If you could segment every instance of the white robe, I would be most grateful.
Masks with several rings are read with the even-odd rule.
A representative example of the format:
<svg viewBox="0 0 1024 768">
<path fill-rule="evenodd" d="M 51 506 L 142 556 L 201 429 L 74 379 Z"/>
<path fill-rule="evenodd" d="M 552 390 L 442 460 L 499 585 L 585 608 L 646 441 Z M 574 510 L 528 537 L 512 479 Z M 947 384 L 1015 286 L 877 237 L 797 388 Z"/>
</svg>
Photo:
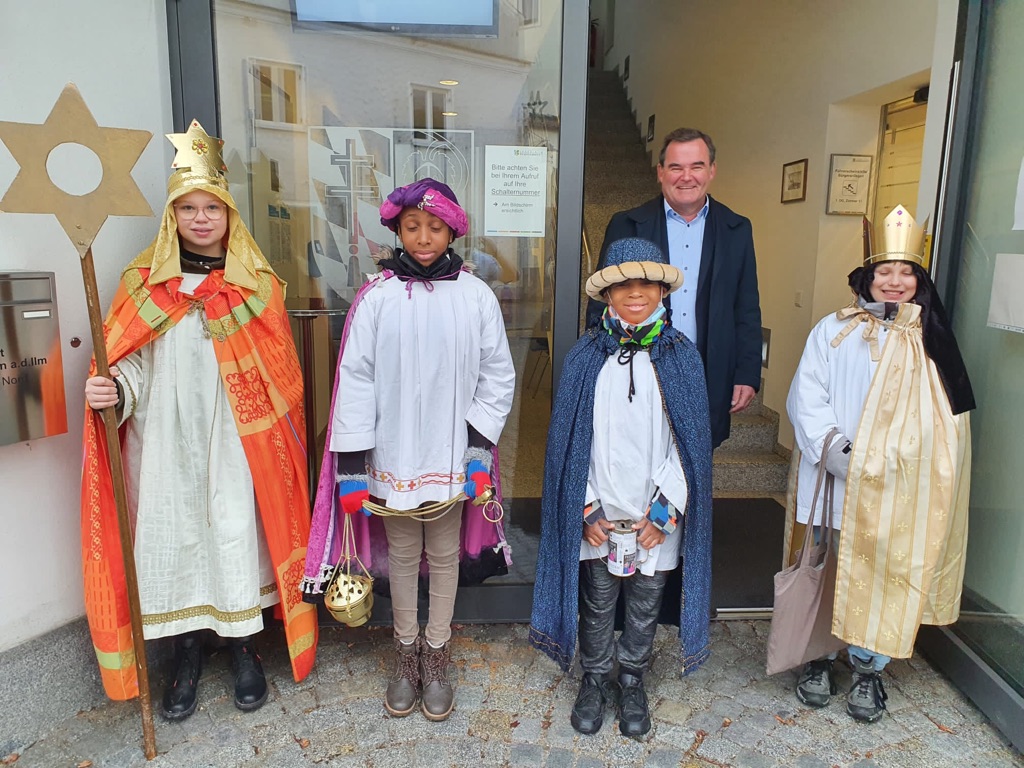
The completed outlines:
<svg viewBox="0 0 1024 768">
<path fill-rule="evenodd" d="M 378 278 L 378 283 L 365 293 L 352 318 L 345 350 L 338 368 L 339 381 L 330 450 L 336 452 L 366 451 L 370 493 L 393 509 L 412 509 L 423 503 L 448 500 L 462 491 L 466 480 L 464 459 L 468 446 L 467 423 L 496 445 L 513 403 L 515 373 L 499 305 L 492 291 L 479 279 L 463 271 L 456 280 L 435 281 L 430 284 Z"/>
<path fill-rule="evenodd" d="M 643 350 L 634 356 L 632 365 L 635 390 L 632 401 L 628 399 L 631 366 L 619 364 L 617 355 L 611 355 L 602 368 L 596 383 L 593 419 L 594 433 L 587 486 L 586 503 L 599 499 L 608 521 L 643 519 L 657 488 L 675 506 L 680 525 L 663 542 L 649 551 L 637 544 L 637 561 L 640 572 L 649 576 L 658 571 L 673 570 L 678 563 L 683 531 L 681 520 L 687 502 L 687 484 L 665 411 L 649 353 Z M 580 560 L 607 558 L 608 542 L 594 548 L 583 538 L 580 549 Z"/>
<path fill-rule="evenodd" d="M 870 344 L 863 339 L 860 329 L 850 334 L 834 349 L 830 344 L 850 321 L 838 319 L 833 312 L 819 321 L 810 333 L 787 399 L 787 412 L 794 427 L 796 443 L 802 454 L 797 493 L 797 522 L 806 523 L 809 518 L 815 483 L 825 437 L 836 426 L 848 440 L 853 440 L 858 430 L 864 406 L 878 363 L 871 360 Z M 835 480 L 834 528 L 841 529 L 846 482 L 837 476 Z M 819 498 L 814 514 L 814 525 L 820 525 L 823 498 Z M 881 351 L 888 336 L 888 330 L 883 327 L 879 330 L 878 344 Z"/>
<path fill-rule="evenodd" d="M 122 422 L 127 424 L 124 454 L 129 508 L 135 516 L 134 546 L 145 639 L 153 639 L 208 628 L 223 637 L 245 637 L 263 629 L 261 608 L 280 602 L 273 567 L 258 515 L 251 474 L 223 385 L 213 344 L 205 335 L 199 313 L 189 313 L 172 329 L 117 364 L 125 400 Z M 206 276 L 185 273 L 180 291 L 193 292 Z"/>
</svg>

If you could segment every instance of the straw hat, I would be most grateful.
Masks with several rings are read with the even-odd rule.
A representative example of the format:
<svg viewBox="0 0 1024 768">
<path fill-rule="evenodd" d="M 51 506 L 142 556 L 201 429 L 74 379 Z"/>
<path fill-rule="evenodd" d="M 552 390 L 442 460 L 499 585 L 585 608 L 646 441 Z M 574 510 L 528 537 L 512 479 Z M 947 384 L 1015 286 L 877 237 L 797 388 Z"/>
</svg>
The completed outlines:
<svg viewBox="0 0 1024 768">
<path fill-rule="evenodd" d="M 651 241 L 639 238 L 627 238 L 615 241 L 609 246 L 605 260 L 605 266 L 590 276 L 586 284 L 586 292 L 590 298 L 603 302 L 607 301 L 603 293 L 610 286 L 633 279 L 643 279 L 664 284 L 670 294 L 683 285 L 683 277 L 679 269 L 669 264 L 661 249 Z"/>
</svg>

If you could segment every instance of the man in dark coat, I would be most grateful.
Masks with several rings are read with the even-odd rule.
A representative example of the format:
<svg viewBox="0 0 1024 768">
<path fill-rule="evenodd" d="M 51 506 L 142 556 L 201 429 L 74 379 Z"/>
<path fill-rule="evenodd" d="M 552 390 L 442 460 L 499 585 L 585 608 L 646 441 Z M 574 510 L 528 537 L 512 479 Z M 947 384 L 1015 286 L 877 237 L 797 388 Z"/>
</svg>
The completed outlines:
<svg viewBox="0 0 1024 768">
<path fill-rule="evenodd" d="M 656 168 L 663 194 L 636 208 L 614 214 L 607 228 L 597 269 L 604 268 L 608 246 L 616 240 L 635 236 L 655 242 L 684 275 L 684 286 L 665 301 L 672 311 L 672 323 L 696 344 L 705 365 L 709 401 L 713 447 L 717 447 L 729 436 L 730 415 L 746 409 L 760 385 L 762 337 L 755 257 L 750 221 L 709 196 L 707 190 L 715 175 L 715 147 L 710 137 L 695 129 L 679 128 L 666 135 Z M 591 299 L 587 313 L 587 327 L 597 327 L 603 306 Z"/>
</svg>

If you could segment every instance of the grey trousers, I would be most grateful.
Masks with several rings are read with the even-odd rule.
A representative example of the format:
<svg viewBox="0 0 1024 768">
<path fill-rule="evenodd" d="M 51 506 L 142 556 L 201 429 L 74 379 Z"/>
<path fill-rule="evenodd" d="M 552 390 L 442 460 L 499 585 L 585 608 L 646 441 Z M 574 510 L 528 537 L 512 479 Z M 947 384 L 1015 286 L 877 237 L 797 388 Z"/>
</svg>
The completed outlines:
<svg viewBox="0 0 1024 768">
<path fill-rule="evenodd" d="M 394 631 L 396 639 L 409 643 L 419 635 L 418 613 L 417 609 L 420 566 L 425 550 L 429 569 L 429 610 L 425 638 L 435 646 L 441 646 L 450 639 L 455 598 L 458 585 L 461 524 L 461 509 L 455 509 L 439 519 L 427 522 L 401 517 L 384 517 L 383 521 L 387 536 Z"/>
<path fill-rule="evenodd" d="M 620 667 L 634 673 L 645 672 L 650 662 L 662 598 L 669 571 L 658 571 L 652 576 L 646 576 L 638 571 L 628 578 L 619 578 L 609 573 L 606 564 L 599 559 L 581 561 L 579 610 L 580 616 L 578 633 L 581 665 L 584 673 L 603 674 L 611 672 L 613 667 L 613 657 L 617 656 Z M 620 589 L 624 591 L 625 603 L 625 622 L 615 650 L 614 623 L 617 601 Z"/>
</svg>

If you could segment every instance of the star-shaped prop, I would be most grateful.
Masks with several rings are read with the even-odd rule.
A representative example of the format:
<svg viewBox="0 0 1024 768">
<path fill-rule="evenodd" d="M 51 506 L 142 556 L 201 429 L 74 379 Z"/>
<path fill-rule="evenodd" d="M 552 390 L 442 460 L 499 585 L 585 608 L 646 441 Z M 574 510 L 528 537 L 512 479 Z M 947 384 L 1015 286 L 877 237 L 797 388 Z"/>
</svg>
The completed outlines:
<svg viewBox="0 0 1024 768">
<path fill-rule="evenodd" d="M 222 158 L 223 140 L 209 136 L 197 120 L 193 120 L 186 133 L 165 135 L 175 147 L 176 154 L 171 166 L 176 169 L 188 168 L 196 172 L 203 172 L 210 177 L 227 170 Z"/>
<path fill-rule="evenodd" d="M 53 213 L 83 258 L 108 215 L 135 216 L 151 216 L 152 211 L 131 175 L 131 171 L 152 135 L 149 131 L 99 127 L 74 84 L 67 84 L 44 124 L 0 122 L 0 139 L 8 148 L 20 166 L 20 171 L 0 202 L 0 210 L 15 213 Z M 94 151 L 102 166 L 102 178 L 98 187 L 90 193 L 78 196 L 64 192 L 52 182 L 45 166 L 51 150 L 64 143 L 80 144 Z"/>
</svg>

